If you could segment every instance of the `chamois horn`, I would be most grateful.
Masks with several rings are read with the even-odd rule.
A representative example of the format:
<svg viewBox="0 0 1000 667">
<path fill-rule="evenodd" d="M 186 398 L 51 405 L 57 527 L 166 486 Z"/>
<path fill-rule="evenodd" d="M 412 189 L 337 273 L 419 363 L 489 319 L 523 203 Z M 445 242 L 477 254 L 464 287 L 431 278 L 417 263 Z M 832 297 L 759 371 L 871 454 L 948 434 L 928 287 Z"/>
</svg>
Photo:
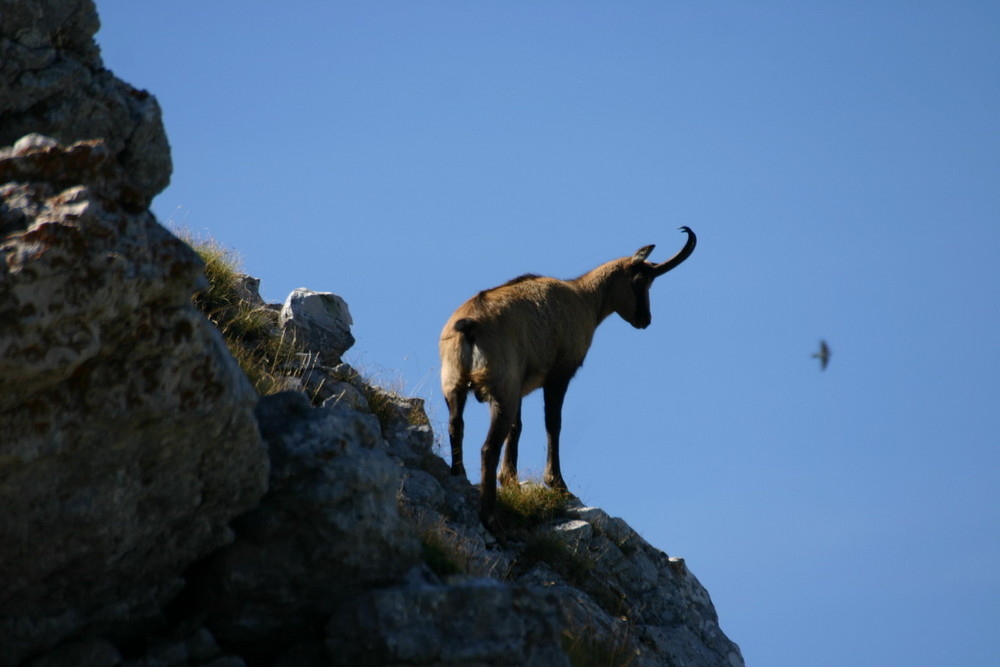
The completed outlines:
<svg viewBox="0 0 1000 667">
<path fill-rule="evenodd" d="M 674 268 L 684 261 L 693 251 L 697 242 L 696 234 L 687 226 L 683 226 L 678 229 L 687 233 L 688 238 L 683 248 L 671 258 L 662 263 L 654 265 L 653 277 L 658 277 Z"/>
</svg>

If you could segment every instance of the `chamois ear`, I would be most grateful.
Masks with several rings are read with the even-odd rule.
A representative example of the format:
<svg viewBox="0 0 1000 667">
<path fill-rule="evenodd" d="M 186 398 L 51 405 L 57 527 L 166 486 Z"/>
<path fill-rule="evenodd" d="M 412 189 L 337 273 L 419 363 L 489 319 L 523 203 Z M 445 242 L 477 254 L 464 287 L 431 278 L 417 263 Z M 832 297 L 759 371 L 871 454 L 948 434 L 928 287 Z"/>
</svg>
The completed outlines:
<svg viewBox="0 0 1000 667">
<path fill-rule="evenodd" d="M 631 261 L 632 264 L 636 264 L 645 261 L 646 259 L 651 253 L 656 246 L 651 244 L 643 247 L 636 251 L 634 255 L 632 256 Z"/>
</svg>

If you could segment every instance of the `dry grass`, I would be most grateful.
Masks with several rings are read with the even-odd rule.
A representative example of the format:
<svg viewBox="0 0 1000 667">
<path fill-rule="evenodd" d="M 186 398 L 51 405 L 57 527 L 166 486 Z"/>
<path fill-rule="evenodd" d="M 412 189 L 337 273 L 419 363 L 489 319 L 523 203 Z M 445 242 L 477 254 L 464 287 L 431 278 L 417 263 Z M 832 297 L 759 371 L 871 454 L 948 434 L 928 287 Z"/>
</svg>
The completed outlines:
<svg viewBox="0 0 1000 667">
<path fill-rule="evenodd" d="M 352 369 L 352 375 L 337 378 L 350 383 L 359 383 L 370 410 L 379 420 L 384 429 L 396 421 L 402 421 L 411 426 L 422 426 L 430 423 L 425 411 L 423 401 L 406 396 L 404 392 L 404 381 L 399 377 L 387 379 L 367 372 L 362 372 Z M 385 376 L 384 372 L 377 374 Z"/>
<path fill-rule="evenodd" d="M 175 229 L 174 233 L 195 250 L 205 265 L 204 271 L 208 284 L 204 290 L 194 295 L 193 302 L 220 330 L 230 351 L 259 394 L 267 395 L 287 388 L 287 378 L 302 378 L 311 365 L 296 343 L 280 330 L 276 311 L 248 303 L 241 294 L 242 264 L 239 254 L 211 238 L 199 237 L 188 231 Z M 401 419 L 411 425 L 429 424 L 422 403 L 404 400 L 401 380 L 384 382 L 361 376 L 354 370 L 350 375 L 336 378 L 351 383 L 362 390 L 372 412 L 384 426 Z"/>
<path fill-rule="evenodd" d="M 470 548 L 463 544 L 461 537 L 442 520 L 421 528 L 420 535 L 425 561 L 432 570 L 440 576 L 467 573 L 469 568 L 469 558 Z"/>
<path fill-rule="evenodd" d="M 204 270 L 208 283 L 207 288 L 194 295 L 193 302 L 219 329 L 230 351 L 259 394 L 266 395 L 283 389 L 286 377 L 302 364 L 295 364 L 299 351 L 293 340 L 289 340 L 279 331 L 276 312 L 247 303 L 240 294 L 241 260 L 236 252 L 224 247 L 214 239 L 199 238 L 186 231 L 176 231 L 177 235 L 192 247 L 206 265 Z"/>
<path fill-rule="evenodd" d="M 574 667 L 628 667 L 636 660 L 637 652 L 628 645 L 628 625 L 624 625 L 610 637 L 601 636 L 591 628 L 571 628 L 563 631 L 562 640 L 562 648 Z"/>
<path fill-rule="evenodd" d="M 498 509 L 502 524 L 516 530 L 531 530 L 561 517 L 565 516 L 569 501 L 571 496 L 564 491 L 550 488 L 537 481 L 528 481 L 517 485 L 501 486 L 498 491 Z"/>
</svg>

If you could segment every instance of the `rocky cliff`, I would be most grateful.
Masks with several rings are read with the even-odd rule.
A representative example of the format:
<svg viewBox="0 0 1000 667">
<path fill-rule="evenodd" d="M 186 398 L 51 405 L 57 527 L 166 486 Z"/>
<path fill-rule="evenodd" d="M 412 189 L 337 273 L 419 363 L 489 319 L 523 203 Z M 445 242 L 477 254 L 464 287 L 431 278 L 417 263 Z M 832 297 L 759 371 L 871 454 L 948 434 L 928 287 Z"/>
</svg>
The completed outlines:
<svg viewBox="0 0 1000 667">
<path fill-rule="evenodd" d="M 743 665 L 739 649 L 721 633 L 709 596 L 683 562 L 649 545 L 623 521 L 570 498 L 513 526 L 499 541 L 477 521 L 477 488 L 449 475 L 420 402 L 372 387 L 339 358 L 352 343 L 348 306 L 335 295 L 296 290 L 281 308 L 260 303 L 251 280 L 241 282 L 244 305 L 263 314 L 267 329 L 292 333 L 300 348 L 282 368 L 286 390 L 260 398 L 234 359 L 220 331 L 191 301 L 206 285 L 198 255 L 157 223 L 147 205 L 170 179 L 170 155 L 155 98 L 120 81 L 103 67 L 93 36 L 99 23 L 92 3 L 86 0 L 0 1 L 0 283 L 0 582 L 0 665 L 562 665 Z"/>
</svg>

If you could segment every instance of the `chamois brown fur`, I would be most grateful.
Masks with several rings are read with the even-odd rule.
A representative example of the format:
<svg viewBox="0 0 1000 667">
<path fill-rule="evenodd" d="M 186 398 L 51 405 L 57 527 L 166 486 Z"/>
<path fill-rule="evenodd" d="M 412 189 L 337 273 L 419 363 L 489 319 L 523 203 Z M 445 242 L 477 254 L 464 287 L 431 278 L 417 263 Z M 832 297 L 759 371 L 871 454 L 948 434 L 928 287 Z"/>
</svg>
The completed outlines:
<svg viewBox="0 0 1000 667">
<path fill-rule="evenodd" d="M 656 265 L 645 261 L 654 246 L 644 246 L 633 255 L 606 262 L 576 279 L 567 281 L 527 274 L 492 289 L 481 291 L 457 309 L 445 325 L 440 338 L 442 388 L 449 408 L 449 431 L 452 453 L 452 474 L 465 475 L 462 453 L 464 423 L 462 415 L 469 390 L 481 401 L 490 403 L 491 423 L 482 452 L 481 516 L 488 527 L 495 528 L 496 477 L 501 449 L 505 452 L 499 477 L 502 484 L 517 483 L 517 448 L 521 430 L 520 407 L 522 396 L 543 387 L 548 448 L 544 480 L 550 486 L 566 490 L 559 463 L 559 438 L 562 404 L 568 384 L 584 360 L 598 325 L 613 312 L 637 328 L 646 328 L 651 322 L 648 290 L 654 279 L 683 262 L 693 251 L 697 239 L 689 227 L 680 228 L 689 235 L 685 247 L 671 259 Z"/>
</svg>

